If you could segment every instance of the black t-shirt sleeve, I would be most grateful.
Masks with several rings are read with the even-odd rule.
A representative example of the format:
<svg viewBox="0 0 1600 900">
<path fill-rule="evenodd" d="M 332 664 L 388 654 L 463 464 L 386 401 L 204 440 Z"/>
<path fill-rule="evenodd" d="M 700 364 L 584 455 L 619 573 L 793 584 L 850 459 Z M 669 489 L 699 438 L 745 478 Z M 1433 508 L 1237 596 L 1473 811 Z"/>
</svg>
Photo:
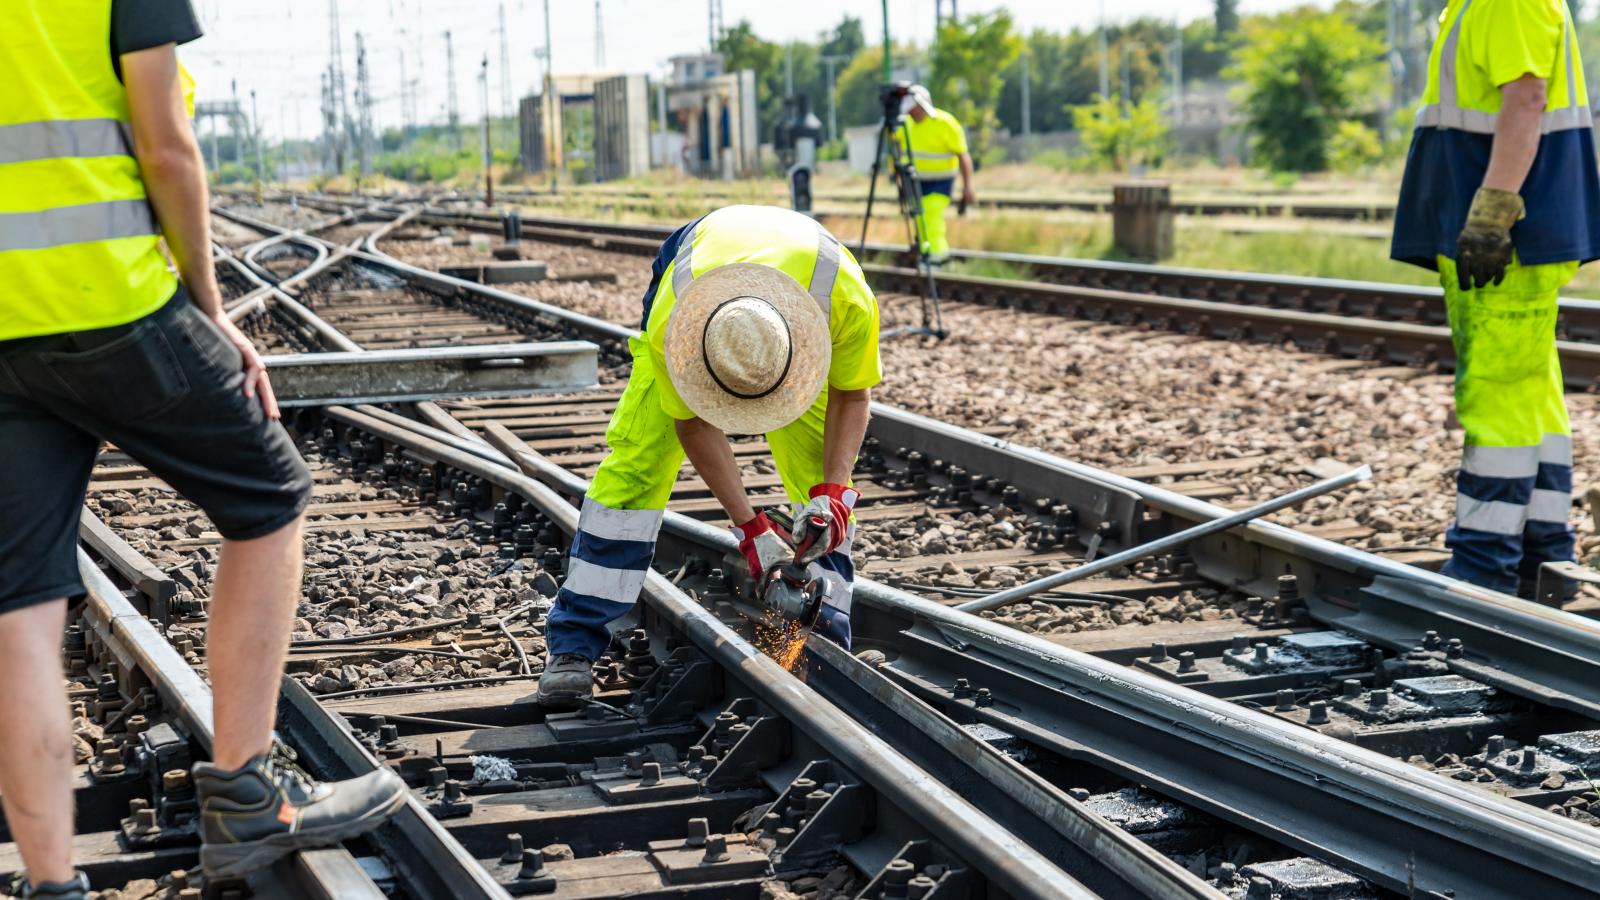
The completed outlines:
<svg viewBox="0 0 1600 900">
<path fill-rule="evenodd" d="M 161 46 L 168 43 L 183 44 L 199 38 L 203 32 L 189 0 L 112 0 L 111 47 L 113 63 L 120 79 L 120 55 Z"/>
</svg>

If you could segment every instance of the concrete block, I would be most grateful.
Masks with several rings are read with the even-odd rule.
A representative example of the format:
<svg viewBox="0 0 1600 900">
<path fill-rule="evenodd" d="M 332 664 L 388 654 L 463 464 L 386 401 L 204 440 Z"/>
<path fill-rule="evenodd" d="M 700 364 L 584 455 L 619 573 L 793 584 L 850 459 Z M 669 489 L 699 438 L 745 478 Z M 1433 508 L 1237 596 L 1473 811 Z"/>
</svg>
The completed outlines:
<svg viewBox="0 0 1600 900">
<path fill-rule="evenodd" d="M 446 266 L 439 268 L 442 274 L 482 284 L 499 284 L 541 281 L 547 277 L 547 263 L 532 261 L 497 261 L 460 266 Z"/>
<path fill-rule="evenodd" d="M 1173 252 L 1174 218 L 1169 185 L 1163 182 L 1140 181 L 1114 185 L 1112 207 L 1114 245 L 1133 259 L 1160 260 L 1170 257 Z"/>
</svg>

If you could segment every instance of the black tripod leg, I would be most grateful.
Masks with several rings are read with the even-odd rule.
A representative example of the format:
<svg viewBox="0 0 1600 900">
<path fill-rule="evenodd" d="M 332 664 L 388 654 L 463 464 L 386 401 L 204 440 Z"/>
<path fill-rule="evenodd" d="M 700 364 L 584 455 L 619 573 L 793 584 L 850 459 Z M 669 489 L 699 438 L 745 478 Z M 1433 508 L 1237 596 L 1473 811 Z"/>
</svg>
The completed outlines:
<svg viewBox="0 0 1600 900">
<path fill-rule="evenodd" d="M 867 197 L 860 241 L 856 249 L 855 253 L 859 260 L 864 252 L 875 198 L 875 194 L 883 156 L 885 149 L 886 126 L 880 128 L 869 181 L 869 192 Z"/>
</svg>

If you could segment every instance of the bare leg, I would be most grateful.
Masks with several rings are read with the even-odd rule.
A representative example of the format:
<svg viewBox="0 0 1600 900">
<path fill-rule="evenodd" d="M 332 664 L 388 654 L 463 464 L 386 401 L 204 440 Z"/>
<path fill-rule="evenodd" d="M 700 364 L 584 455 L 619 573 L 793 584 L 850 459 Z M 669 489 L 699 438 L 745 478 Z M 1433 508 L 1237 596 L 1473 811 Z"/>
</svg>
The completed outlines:
<svg viewBox="0 0 1600 900">
<path fill-rule="evenodd" d="M 6 818 L 32 882 L 67 881 L 75 877 L 71 862 L 73 827 L 73 780 L 70 713 L 61 668 L 61 637 L 65 623 L 65 599 L 57 599 L 0 615 L 0 720 L 7 724 L 0 732 L 0 791 Z"/>
<path fill-rule="evenodd" d="M 224 541 L 213 588 L 207 644 L 215 720 L 214 765 L 231 771 L 269 748 L 287 649 L 301 583 L 303 556 L 301 519 L 270 535 L 246 541 Z"/>
</svg>

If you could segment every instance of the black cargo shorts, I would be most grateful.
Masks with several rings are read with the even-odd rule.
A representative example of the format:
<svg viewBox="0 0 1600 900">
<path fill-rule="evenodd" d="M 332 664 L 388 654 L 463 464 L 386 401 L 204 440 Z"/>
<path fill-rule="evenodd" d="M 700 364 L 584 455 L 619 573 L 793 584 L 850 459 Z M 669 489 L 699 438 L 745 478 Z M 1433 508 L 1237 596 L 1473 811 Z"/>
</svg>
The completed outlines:
<svg viewBox="0 0 1600 900">
<path fill-rule="evenodd" d="M 60 597 L 84 594 L 76 557 L 80 512 L 100 441 L 109 441 L 206 512 L 219 533 L 232 540 L 268 536 L 301 515 L 312 493 L 308 470 L 281 424 L 266 417 L 257 400 L 244 397 L 241 355 L 180 288 L 161 309 L 124 326 L 0 342 L 0 613 Z"/>
</svg>

